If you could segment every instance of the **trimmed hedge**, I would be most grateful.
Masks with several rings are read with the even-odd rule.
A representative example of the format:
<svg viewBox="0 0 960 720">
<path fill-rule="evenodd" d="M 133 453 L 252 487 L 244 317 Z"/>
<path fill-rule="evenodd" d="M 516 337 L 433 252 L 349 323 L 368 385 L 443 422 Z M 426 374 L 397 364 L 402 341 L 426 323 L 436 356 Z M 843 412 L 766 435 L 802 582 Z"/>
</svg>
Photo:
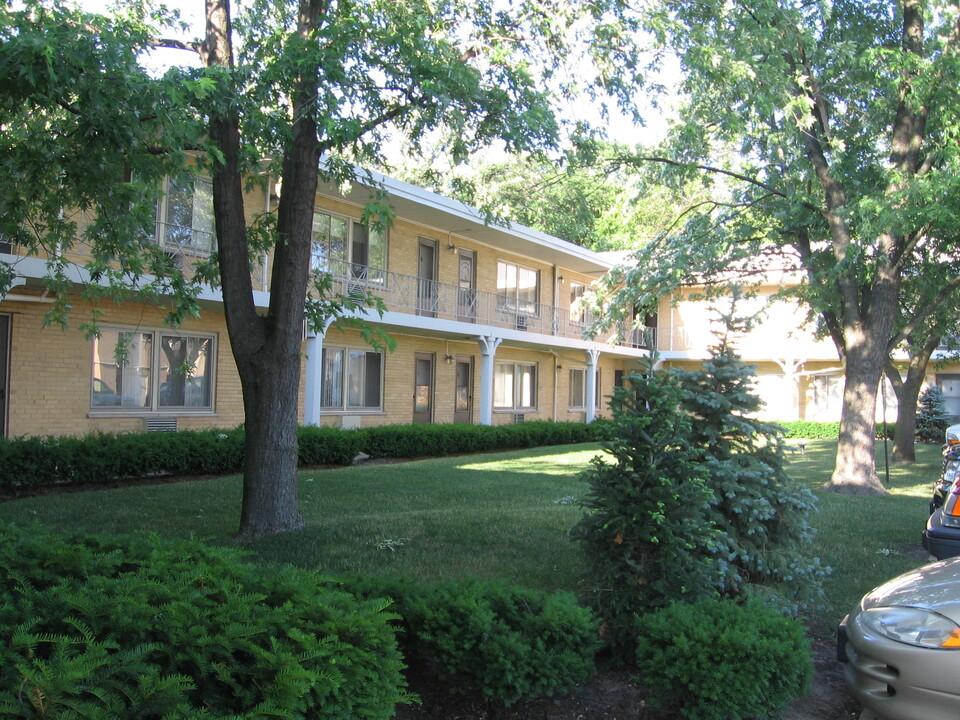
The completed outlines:
<svg viewBox="0 0 960 720">
<path fill-rule="evenodd" d="M 817 439 L 837 439 L 839 436 L 840 422 L 787 421 L 775 423 L 785 430 L 785 437 L 790 438 Z M 895 427 L 894 423 L 878 423 L 875 430 L 875 438 L 882 438 L 885 428 L 888 439 L 893 437 Z"/>
<path fill-rule="evenodd" d="M 802 696 L 808 688 L 813 669 L 809 645 L 801 625 L 754 599 L 743 606 L 731 600 L 707 600 L 692 604 L 678 603 L 644 615 L 638 619 L 637 668 L 654 706 L 669 708 L 692 720 L 735 720 L 779 717 L 781 710 L 793 699 Z"/>
<path fill-rule="evenodd" d="M 505 705 L 565 693 L 589 681 L 596 672 L 595 655 L 600 645 L 598 622 L 590 610 L 577 604 L 575 595 L 565 592 L 545 593 L 516 586 L 471 580 L 425 586 L 398 579 L 358 578 L 346 581 L 347 590 L 361 597 L 376 598 L 386 596 L 393 600 L 390 609 L 401 616 L 400 640 L 407 661 L 424 672 L 446 682 L 451 691 L 459 693 L 475 692 Z"/>
<path fill-rule="evenodd" d="M 0 438 L 0 487 L 25 487 L 60 484 L 86 484 L 158 475 L 186 476 L 195 475 L 225 475 L 242 472 L 244 456 L 244 429 L 240 427 L 229 430 L 213 429 L 167 433 L 92 434 L 85 437 L 29 437 L 13 439 Z M 603 425 L 540 421 L 504 426 L 446 425 L 417 425 L 389 426 L 352 430 L 327 427 L 300 427 L 298 433 L 300 466 L 329 465 L 349 465 L 361 451 L 372 457 L 422 457 L 584 442 L 596 440 Z"/>
<path fill-rule="evenodd" d="M 72 717 L 110 720 L 262 717 L 343 719 L 392 717 L 397 703 L 407 701 L 400 654 L 384 601 L 359 600 L 307 570 L 253 565 L 241 561 L 237 551 L 208 547 L 194 541 L 165 541 L 155 537 L 65 539 L 39 532 L 0 526 L 0 689 L 0 716 L 7 718 Z"/>
</svg>

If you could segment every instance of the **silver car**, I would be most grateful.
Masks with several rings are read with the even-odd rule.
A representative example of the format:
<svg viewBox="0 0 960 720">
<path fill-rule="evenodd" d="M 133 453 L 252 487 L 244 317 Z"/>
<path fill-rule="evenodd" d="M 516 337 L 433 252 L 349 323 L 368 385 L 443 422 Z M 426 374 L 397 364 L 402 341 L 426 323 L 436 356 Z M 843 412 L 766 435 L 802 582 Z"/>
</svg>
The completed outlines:
<svg viewBox="0 0 960 720">
<path fill-rule="evenodd" d="M 838 637 L 838 657 L 845 665 L 845 675 L 852 692 L 866 710 L 863 717 L 875 717 L 881 720 L 957 720 L 960 716 L 960 557 L 955 557 L 905 573 L 868 593 L 853 612 L 841 622 Z"/>
</svg>

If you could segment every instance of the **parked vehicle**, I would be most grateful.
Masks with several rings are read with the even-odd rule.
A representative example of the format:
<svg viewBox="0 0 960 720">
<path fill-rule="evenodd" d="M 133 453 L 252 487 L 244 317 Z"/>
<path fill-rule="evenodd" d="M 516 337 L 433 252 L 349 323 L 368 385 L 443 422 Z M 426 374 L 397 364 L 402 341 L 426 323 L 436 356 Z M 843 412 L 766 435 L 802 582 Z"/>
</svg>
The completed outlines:
<svg viewBox="0 0 960 720">
<path fill-rule="evenodd" d="M 960 556 L 925 566 L 904 574 L 875 589 L 863 597 L 858 607 L 841 622 L 838 634 L 838 658 L 844 665 L 845 676 L 853 694 L 862 705 L 880 720 L 957 720 L 960 713 L 960 566 Z"/>
<path fill-rule="evenodd" d="M 938 559 L 942 559 L 960 555 L 960 424 L 950 426 L 945 433 L 945 443 L 943 447 L 943 461 L 941 473 L 935 484 L 929 507 L 930 513 L 921 541 L 924 548 Z"/>
</svg>

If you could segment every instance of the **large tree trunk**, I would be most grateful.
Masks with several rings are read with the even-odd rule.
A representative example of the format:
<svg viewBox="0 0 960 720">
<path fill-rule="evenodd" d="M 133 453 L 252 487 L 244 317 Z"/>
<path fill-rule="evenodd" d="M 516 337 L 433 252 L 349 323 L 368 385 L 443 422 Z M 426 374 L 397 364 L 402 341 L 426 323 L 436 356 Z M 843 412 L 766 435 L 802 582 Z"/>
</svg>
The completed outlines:
<svg viewBox="0 0 960 720">
<path fill-rule="evenodd" d="M 227 103 L 224 111 L 211 113 L 210 135 L 223 157 L 213 170 L 214 208 L 218 242 L 218 254 L 225 315 L 244 400 L 246 445 L 239 538 L 253 538 L 303 527 L 297 495 L 297 432 L 302 326 L 309 273 L 310 246 L 320 150 L 317 140 L 315 96 L 319 78 L 305 69 L 291 95 L 292 135 L 284 154 L 282 194 L 277 209 L 277 235 L 271 277 L 270 305 L 265 317 L 258 314 L 253 299 L 243 201 L 240 125 L 235 104 Z M 206 66 L 231 67 L 229 0 L 207 0 L 207 36 L 204 48 Z M 316 25 L 320 4 L 315 0 L 303 0 L 298 21 L 298 32 L 306 37 Z M 226 97 L 233 97 L 237 89 L 224 87 Z"/>
<path fill-rule="evenodd" d="M 882 494 L 886 492 L 876 473 L 875 448 L 875 417 L 878 385 L 885 357 L 875 349 L 871 352 L 860 347 L 855 353 L 848 354 L 840 429 L 835 468 L 830 481 L 823 488 L 850 494 Z"/>
<path fill-rule="evenodd" d="M 299 509 L 297 486 L 298 451 L 297 444 L 298 409 L 297 401 L 300 370 L 299 352 L 295 352 L 292 357 L 278 358 L 271 363 L 275 369 L 257 368 L 251 373 L 241 373 L 245 413 L 245 435 L 246 441 L 240 531 L 241 537 L 258 537 L 300 528 L 304 525 Z M 273 353 L 262 355 L 262 360 L 267 360 Z"/>
</svg>

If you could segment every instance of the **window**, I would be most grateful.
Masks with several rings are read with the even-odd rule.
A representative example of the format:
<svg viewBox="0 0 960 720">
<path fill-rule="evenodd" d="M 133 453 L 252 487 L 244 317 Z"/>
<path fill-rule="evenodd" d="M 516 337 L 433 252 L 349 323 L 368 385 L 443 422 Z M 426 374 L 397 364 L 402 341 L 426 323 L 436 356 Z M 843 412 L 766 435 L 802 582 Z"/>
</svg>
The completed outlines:
<svg viewBox="0 0 960 720">
<path fill-rule="evenodd" d="M 315 210 L 313 224 L 312 269 L 343 276 L 349 274 L 354 278 L 382 284 L 385 275 L 387 240 L 385 231 L 372 229 L 359 222 Z"/>
<path fill-rule="evenodd" d="M 193 178 L 186 181 L 170 178 L 157 207 L 157 238 L 162 245 L 174 250 L 182 249 L 196 253 L 211 253 L 215 248 L 215 231 L 212 184 L 207 180 L 200 178 Z"/>
<path fill-rule="evenodd" d="M 494 407 L 498 409 L 525 410 L 531 410 L 536 408 L 537 394 L 537 368 L 535 364 L 515 363 L 497 363 L 495 367 L 494 382 Z"/>
<path fill-rule="evenodd" d="M 497 292 L 500 298 L 498 305 L 500 309 L 527 315 L 538 315 L 539 289 L 539 271 L 507 262 L 499 261 L 498 266 Z"/>
<path fill-rule="evenodd" d="M 587 372 L 586 368 L 571 368 L 569 372 L 569 407 L 572 409 L 583 409 L 587 405 L 586 401 L 587 391 L 586 384 Z M 601 409 L 600 372 L 598 368 L 595 375 L 596 380 L 595 409 Z"/>
<path fill-rule="evenodd" d="M 106 329 L 94 342 L 90 407 L 97 410 L 110 409 L 148 411 L 212 411 L 214 367 L 214 340 L 213 336 L 183 335 L 158 331 L 131 331 Z"/>
<path fill-rule="evenodd" d="M 576 282 L 570 282 L 570 321 L 575 324 L 583 324 L 585 320 L 585 311 L 582 305 L 582 300 L 585 294 L 586 287 L 584 284 Z"/>
<path fill-rule="evenodd" d="M 382 353 L 359 349 L 331 347 L 324 346 L 322 353 L 322 372 L 321 407 L 330 410 L 372 410 L 381 408 L 382 366 Z"/>
</svg>

